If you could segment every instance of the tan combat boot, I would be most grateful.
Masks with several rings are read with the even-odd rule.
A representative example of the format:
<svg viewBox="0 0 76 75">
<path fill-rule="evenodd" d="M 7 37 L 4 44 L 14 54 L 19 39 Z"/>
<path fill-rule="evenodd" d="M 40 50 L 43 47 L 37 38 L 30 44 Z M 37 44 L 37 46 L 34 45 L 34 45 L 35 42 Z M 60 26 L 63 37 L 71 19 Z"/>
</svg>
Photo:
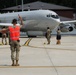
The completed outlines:
<svg viewBox="0 0 76 75">
<path fill-rule="evenodd" d="M 17 59 L 16 61 L 16 65 L 14 66 L 19 66 L 18 61 Z"/>
<path fill-rule="evenodd" d="M 12 65 L 10 66 L 15 66 L 15 63 L 13 59 L 12 61 Z"/>
</svg>

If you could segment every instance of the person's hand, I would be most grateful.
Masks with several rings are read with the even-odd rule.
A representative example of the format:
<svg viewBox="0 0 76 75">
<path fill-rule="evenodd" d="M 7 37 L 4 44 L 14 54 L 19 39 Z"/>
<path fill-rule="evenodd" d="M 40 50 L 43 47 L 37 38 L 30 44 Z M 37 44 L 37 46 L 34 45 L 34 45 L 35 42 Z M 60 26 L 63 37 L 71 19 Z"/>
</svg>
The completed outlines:
<svg viewBox="0 0 76 75">
<path fill-rule="evenodd" d="M 18 14 L 19 19 L 22 20 L 22 17 Z"/>
<path fill-rule="evenodd" d="M 18 16 L 21 22 L 21 25 L 25 25 L 23 23 L 22 17 L 18 14 Z"/>
</svg>

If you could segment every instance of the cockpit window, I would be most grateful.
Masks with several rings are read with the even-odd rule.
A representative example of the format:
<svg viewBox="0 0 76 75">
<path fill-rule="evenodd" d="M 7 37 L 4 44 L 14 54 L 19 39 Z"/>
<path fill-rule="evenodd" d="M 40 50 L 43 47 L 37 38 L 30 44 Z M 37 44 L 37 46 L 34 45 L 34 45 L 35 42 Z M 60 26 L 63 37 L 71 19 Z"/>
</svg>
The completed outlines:
<svg viewBox="0 0 76 75">
<path fill-rule="evenodd" d="M 60 17 L 58 15 L 54 15 L 48 14 L 47 17 L 51 17 L 57 19 Z"/>
<path fill-rule="evenodd" d="M 52 18 L 54 18 L 58 19 L 59 18 L 58 15 L 51 15 Z"/>
</svg>

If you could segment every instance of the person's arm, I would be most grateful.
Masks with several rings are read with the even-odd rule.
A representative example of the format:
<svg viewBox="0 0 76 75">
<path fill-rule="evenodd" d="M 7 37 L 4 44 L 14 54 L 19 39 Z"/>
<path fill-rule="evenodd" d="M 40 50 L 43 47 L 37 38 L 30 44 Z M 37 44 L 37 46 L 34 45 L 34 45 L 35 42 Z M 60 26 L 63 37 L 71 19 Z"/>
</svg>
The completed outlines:
<svg viewBox="0 0 76 75">
<path fill-rule="evenodd" d="M 6 28 L 1 30 L 0 29 L 1 34 L 3 32 L 8 33 L 6 32 L 10 29 Z"/>
<path fill-rule="evenodd" d="M 21 27 L 24 25 L 23 22 L 22 18 L 19 14 L 18 16 L 21 22 Z"/>
</svg>

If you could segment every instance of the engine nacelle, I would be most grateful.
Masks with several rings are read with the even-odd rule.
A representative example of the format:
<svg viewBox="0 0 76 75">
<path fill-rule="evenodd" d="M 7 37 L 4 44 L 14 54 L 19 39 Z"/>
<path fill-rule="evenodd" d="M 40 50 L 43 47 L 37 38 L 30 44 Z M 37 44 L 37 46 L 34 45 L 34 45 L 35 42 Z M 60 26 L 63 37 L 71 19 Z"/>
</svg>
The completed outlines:
<svg viewBox="0 0 76 75">
<path fill-rule="evenodd" d="M 74 28 L 73 27 L 71 24 L 61 24 L 60 27 L 61 32 L 69 32 L 73 31 Z"/>
<path fill-rule="evenodd" d="M 76 29 L 76 24 L 74 24 L 74 28 Z"/>
</svg>

